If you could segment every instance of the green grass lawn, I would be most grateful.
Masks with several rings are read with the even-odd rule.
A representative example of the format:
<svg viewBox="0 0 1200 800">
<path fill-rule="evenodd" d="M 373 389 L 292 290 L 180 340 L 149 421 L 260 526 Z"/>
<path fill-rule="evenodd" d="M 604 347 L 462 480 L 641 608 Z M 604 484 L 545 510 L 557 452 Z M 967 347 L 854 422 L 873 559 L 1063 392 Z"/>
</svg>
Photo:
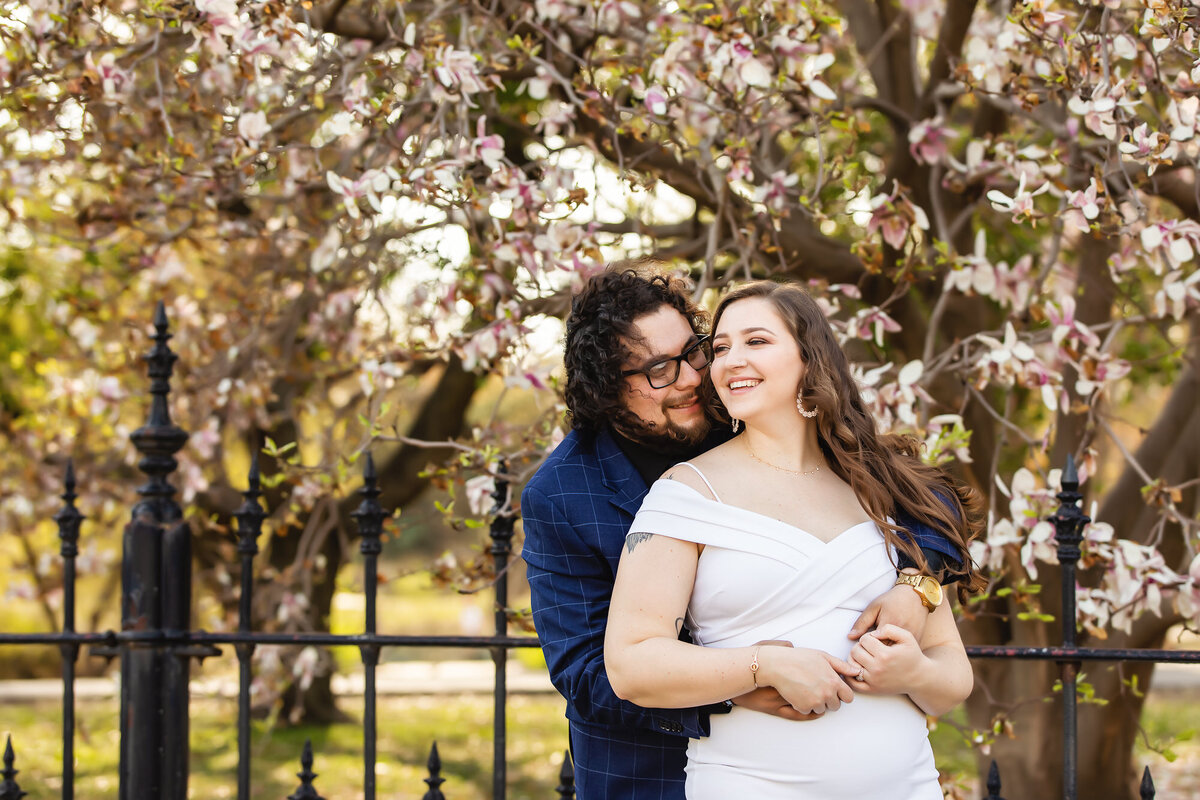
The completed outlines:
<svg viewBox="0 0 1200 800">
<path fill-rule="evenodd" d="M 483 800 L 491 797 L 492 700 L 489 695 L 389 697 L 380 699 L 377 780 L 378 797 L 420 799 L 426 790 L 426 763 L 431 745 L 436 739 L 442 761 L 443 792 L 449 800 Z M 253 783 L 255 799 L 283 800 L 298 787 L 299 756 L 305 739 L 313 740 L 316 789 L 328 800 L 362 798 L 361 728 L 353 722 L 326 727 L 268 728 L 261 722 L 255 722 L 253 736 Z M 555 695 L 510 695 L 508 737 L 508 788 L 512 800 L 553 799 L 567 739 L 562 700 Z M 1142 724 L 1150 743 L 1161 749 L 1169 744 L 1174 762 L 1142 745 L 1137 748 L 1135 764 L 1149 765 L 1160 788 L 1173 787 L 1163 798 L 1193 796 L 1183 787 L 1200 788 L 1200 742 L 1174 739 L 1195 726 L 1200 716 L 1200 695 L 1151 695 Z M 13 704 L 0 710 L 0 738 L 11 732 L 17 756 L 18 781 L 31 800 L 57 796 L 60 785 L 60 713 L 56 704 Z M 191 797 L 228 798 L 235 797 L 237 755 L 235 702 L 204 699 L 192 701 Z M 80 702 L 78 710 L 76 797 L 104 800 L 117 797 L 118 738 L 116 701 Z M 940 769 L 955 775 L 969 798 L 976 775 L 972 752 L 950 724 L 940 724 L 930 735 Z M 342 709 L 356 718 L 361 712 L 361 701 L 343 700 Z"/>
<path fill-rule="evenodd" d="M 492 696 L 465 695 L 382 698 L 378 705 L 377 792 L 379 797 L 420 799 L 428 788 L 424 781 L 431 744 L 436 740 L 442 763 L 443 791 L 449 800 L 491 797 L 492 731 Z M 253 796 L 265 800 L 283 800 L 297 789 L 300 756 L 305 739 L 313 740 L 315 787 L 328 800 L 346 800 L 363 797 L 362 730 L 358 724 L 346 723 L 323 727 L 267 728 L 256 720 L 253 731 Z M 567 742 L 567 726 L 560 697 L 512 695 L 508 707 L 508 782 L 510 798 L 553 798 Z M 23 704 L 0 709 L 0 737 L 12 733 L 20 786 L 32 800 L 57 796 L 61 783 L 60 710 L 53 705 Z M 231 798 L 236 795 L 237 739 L 234 701 L 192 700 L 190 797 Z M 76 797 L 98 800 L 117 797 L 118 732 L 116 702 L 81 702 L 78 706 L 79 731 L 76 740 Z M 357 717 L 362 705 L 346 699 L 341 708 Z"/>
</svg>

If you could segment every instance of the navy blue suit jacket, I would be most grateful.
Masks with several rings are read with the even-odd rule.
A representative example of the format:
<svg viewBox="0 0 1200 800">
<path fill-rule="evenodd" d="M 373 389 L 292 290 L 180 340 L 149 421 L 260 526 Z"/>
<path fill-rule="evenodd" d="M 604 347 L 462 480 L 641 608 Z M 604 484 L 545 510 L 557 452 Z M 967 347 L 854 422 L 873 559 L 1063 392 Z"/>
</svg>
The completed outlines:
<svg viewBox="0 0 1200 800">
<path fill-rule="evenodd" d="M 533 617 L 552 682 L 567 701 L 571 748 L 575 766 L 578 799 L 620 798 L 624 800 L 683 800 L 687 738 L 708 735 L 708 715 L 698 709 L 646 709 L 617 698 L 610 687 L 603 663 L 604 634 L 616 571 L 626 534 L 649 488 L 606 430 L 588 442 L 576 432 L 569 433 L 529 481 L 520 499 L 525 538 L 522 553 L 532 594 Z M 957 555 L 946 539 L 930 530 L 911 525 L 919 545 L 945 552 L 957 563 Z"/>
</svg>

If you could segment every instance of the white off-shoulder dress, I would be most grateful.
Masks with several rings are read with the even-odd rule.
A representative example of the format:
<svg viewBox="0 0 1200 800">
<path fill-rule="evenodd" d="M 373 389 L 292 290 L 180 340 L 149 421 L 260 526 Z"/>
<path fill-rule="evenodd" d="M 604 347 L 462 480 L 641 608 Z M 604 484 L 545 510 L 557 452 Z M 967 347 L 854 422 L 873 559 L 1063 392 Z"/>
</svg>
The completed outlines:
<svg viewBox="0 0 1200 800">
<path fill-rule="evenodd" d="M 797 648 L 819 649 L 845 660 L 853 645 L 846 634 L 867 604 L 894 586 L 895 568 L 882 533 L 872 521 L 854 525 L 827 543 L 798 528 L 775 519 L 709 498 L 678 481 L 660 480 L 653 485 L 630 530 L 704 544 L 686 618 L 695 643 L 708 647 L 744 647 L 765 640 L 788 640 Z M 688 800 L 729 800 L 734 797 L 773 800 L 938 800 L 942 797 L 923 713 L 906 697 L 857 694 L 852 702 L 811 721 L 792 721 L 736 707 L 727 715 L 712 715 L 710 736 L 689 743 L 686 790 Z"/>
</svg>

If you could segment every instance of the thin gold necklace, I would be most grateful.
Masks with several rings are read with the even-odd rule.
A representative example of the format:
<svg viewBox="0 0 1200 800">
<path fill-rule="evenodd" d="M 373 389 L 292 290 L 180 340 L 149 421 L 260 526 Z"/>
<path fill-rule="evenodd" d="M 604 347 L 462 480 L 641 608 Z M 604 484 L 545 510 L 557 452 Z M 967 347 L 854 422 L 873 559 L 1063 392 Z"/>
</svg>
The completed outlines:
<svg viewBox="0 0 1200 800">
<path fill-rule="evenodd" d="M 779 466 L 764 460 L 757 456 L 752 449 L 747 440 L 746 447 L 747 451 L 751 458 L 756 461 L 775 470 L 802 477 L 814 474 L 820 470 L 820 464 L 810 470 L 805 471 L 795 470 Z"/>
</svg>

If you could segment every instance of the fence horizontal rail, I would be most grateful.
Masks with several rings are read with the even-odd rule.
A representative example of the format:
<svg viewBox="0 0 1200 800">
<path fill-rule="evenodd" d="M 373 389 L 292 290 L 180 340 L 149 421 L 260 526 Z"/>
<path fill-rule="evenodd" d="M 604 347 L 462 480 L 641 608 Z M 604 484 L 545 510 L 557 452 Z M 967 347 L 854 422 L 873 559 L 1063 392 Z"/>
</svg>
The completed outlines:
<svg viewBox="0 0 1200 800">
<path fill-rule="evenodd" d="M 1124 649 L 1044 647 L 966 646 L 968 657 L 975 658 L 991 658 L 1058 661 L 1133 661 L 1167 663 L 1193 663 L 1200 664 L 1200 650 L 1195 651 L 1139 649 Z"/>
<path fill-rule="evenodd" d="M 457 648 L 536 648 L 541 645 L 536 637 L 504 637 L 360 634 L 334 634 L 322 632 L 294 633 L 215 633 L 197 632 L 174 635 L 164 632 L 107 631 L 99 633 L 32 633 L 12 634 L 0 633 L 0 644 L 35 645 L 75 644 L 93 646 L 115 646 L 122 643 L 165 646 L 262 644 L 339 646 L 426 647 Z"/>
<path fill-rule="evenodd" d="M 175 635 L 164 632 L 106 631 L 90 633 L 0 633 L 0 645 L 53 645 L 72 644 L 92 646 L 115 646 L 121 643 L 158 645 L 163 646 L 260 644 L 340 646 L 428 647 L 495 648 L 536 648 L 540 646 L 536 637 L 499 637 L 420 635 L 301 633 L 275 633 L 197 632 Z M 981 659 L 996 658 L 1060 661 L 1133 661 L 1167 663 L 1200 663 L 1200 650 L 1036 647 L 966 646 L 968 657 Z"/>
</svg>

